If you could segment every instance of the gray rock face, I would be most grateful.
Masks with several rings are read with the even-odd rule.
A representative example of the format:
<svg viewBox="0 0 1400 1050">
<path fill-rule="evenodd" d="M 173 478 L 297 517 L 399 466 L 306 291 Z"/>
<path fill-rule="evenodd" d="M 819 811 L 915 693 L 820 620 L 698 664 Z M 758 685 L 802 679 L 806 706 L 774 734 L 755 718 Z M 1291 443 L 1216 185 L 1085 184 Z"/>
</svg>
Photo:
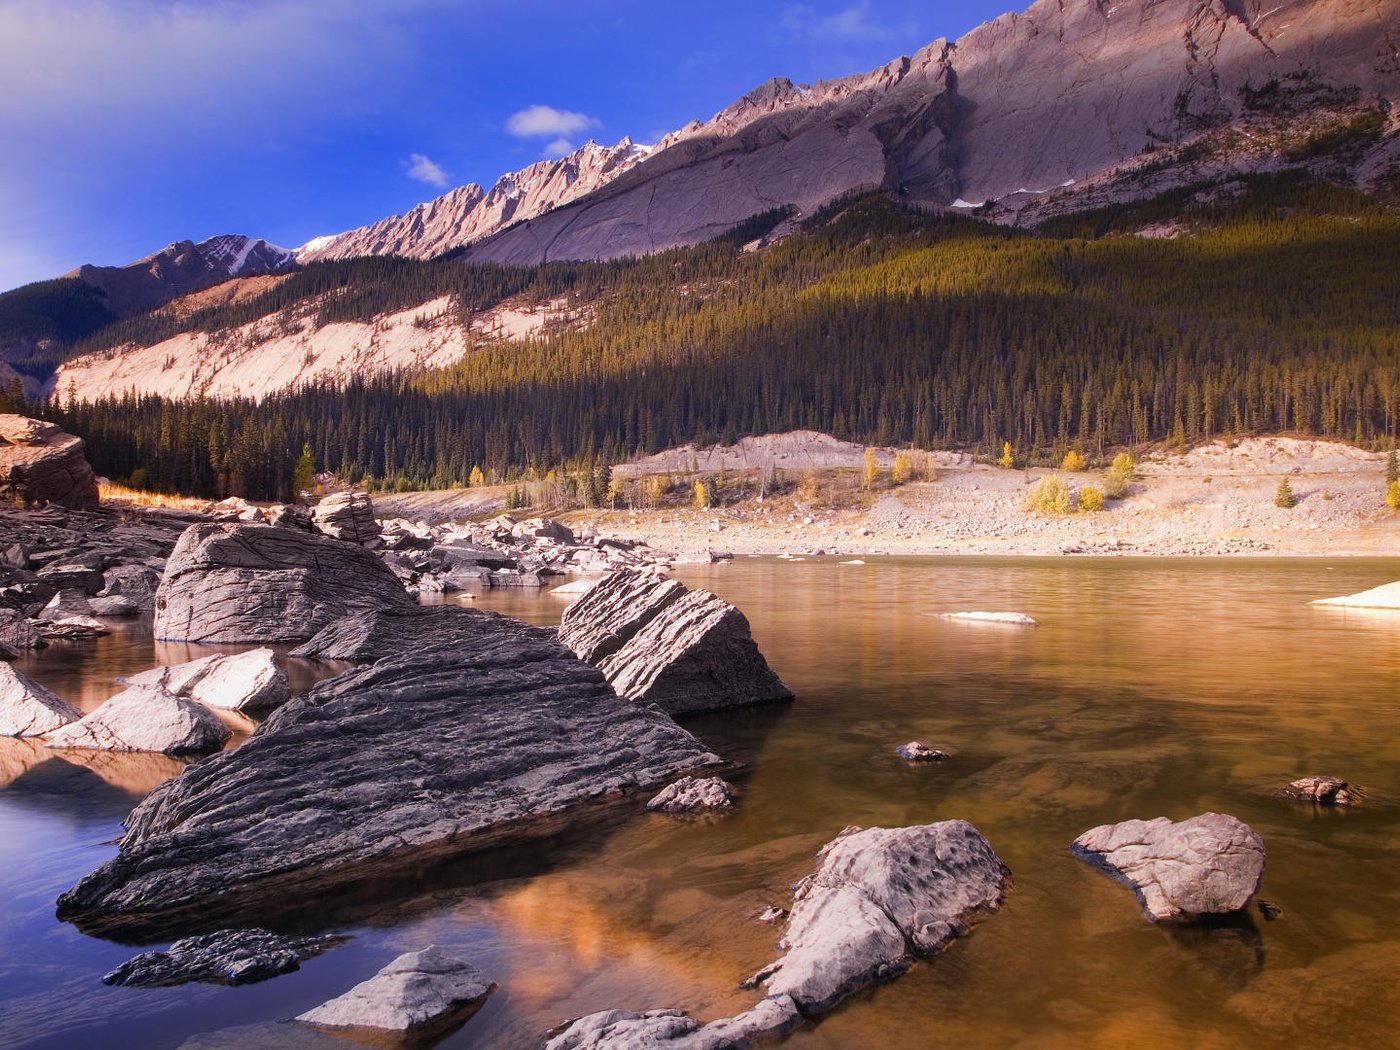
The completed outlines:
<svg viewBox="0 0 1400 1050">
<path fill-rule="evenodd" d="M 379 1029 L 396 1032 L 406 1032 L 427 1027 L 478 1008 L 495 988 L 471 963 L 436 945 L 432 945 L 422 951 L 403 954 L 367 980 L 337 998 L 299 1016 L 297 1020 L 323 1027 Z"/>
<path fill-rule="evenodd" d="M 22 651 L 41 648 L 46 644 L 38 627 L 18 611 L 0 607 L 0 643 L 18 651 Z"/>
<path fill-rule="evenodd" d="M 1000 907 L 1007 870 L 985 839 L 966 821 L 952 820 L 928 825 L 891 829 L 848 829 L 820 851 L 821 867 L 797 885 L 787 933 L 780 945 L 787 954 L 754 977 L 765 982 L 769 995 L 790 995 L 805 1015 L 822 1012 L 859 987 L 903 973 L 916 954 L 935 952 L 964 931 L 974 915 Z"/>
<path fill-rule="evenodd" d="M 400 654 L 318 685 L 280 708 L 239 748 L 206 759 L 155 790 L 129 817 L 118 855 L 60 898 L 59 915 L 87 927 L 175 928 L 190 922 L 253 921 L 326 893 L 329 887 L 381 875 L 393 867 L 550 832 L 548 818 L 582 802 L 653 784 L 720 760 L 656 709 L 621 701 L 598 673 L 555 642 L 507 632 L 463 646 L 450 640 L 434 643 L 427 632 Z"/>
<path fill-rule="evenodd" d="M 361 545 L 365 545 L 380 539 L 379 527 L 375 519 L 371 500 L 366 492 L 350 491 L 333 494 L 322 499 L 311 511 L 312 526 L 319 532 L 330 537 Z"/>
<path fill-rule="evenodd" d="M 340 943 L 340 939 L 333 937 L 286 937 L 261 928 L 227 930 L 178 940 L 163 951 L 148 951 L 132 958 L 104 976 L 104 984 L 132 987 L 161 987 L 193 982 L 204 982 L 237 985 L 257 982 L 299 969 L 300 963 L 315 956 Z"/>
<path fill-rule="evenodd" d="M 1308 802 L 1323 805 L 1350 806 L 1355 800 L 1356 792 L 1347 781 L 1328 776 L 1308 776 L 1294 781 L 1278 791 L 1278 795 L 1291 801 Z"/>
<path fill-rule="evenodd" d="M 667 786 L 647 803 L 648 810 L 672 813 L 727 810 L 733 806 L 730 786 L 720 777 L 701 778 L 686 776 Z"/>
<path fill-rule="evenodd" d="M 1245 907 L 1258 889 L 1264 871 L 1266 855 L 1263 841 L 1249 826 L 1231 816 L 1210 812 L 1177 823 L 1165 817 L 1149 820 L 1133 820 L 1092 828 L 1074 841 L 1074 853 L 1124 879 L 1137 894 L 1148 917 L 1153 921 L 1188 920 L 1206 915 L 1235 912 Z"/>
<path fill-rule="evenodd" d="M 147 565 L 126 564 L 112 567 L 104 572 L 104 586 L 97 596 L 101 598 L 122 597 L 133 601 L 141 611 L 152 611 L 155 607 L 155 596 L 161 581 L 161 572 Z"/>
<path fill-rule="evenodd" d="M 0 499 L 30 505 L 56 504 L 71 509 L 95 509 L 99 502 L 96 479 L 83 453 L 84 443 L 80 438 L 68 434 L 53 424 L 13 414 L 0 414 Z"/>
<path fill-rule="evenodd" d="M 802 1016 L 790 996 L 764 998 L 749 1010 L 735 1016 L 703 1024 L 679 1010 L 658 1010 L 641 1013 L 619 1010 L 603 1011 L 572 1021 L 546 1044 L 547 1050 L 736 1050 L 759 1040 L 770 1040 L 789 1032 L 802 1022 Z"/>
<path fill-rule="evenodd" d="M 79 709 L 33 681 L 21 672 L 6 663 L 0 662 L 0 736 L 40 736 L 83 717 Z"/>
<path fill-rule="evenodd" d="M 303 658 L 368 662 L 407 653 L 430 638 L 434 646 L 448 645 L 470 646 L 482 641 L 516 637 L 524 641 L 553 641 L 553 632 L 495 613 L 452 605 L 422 606 L 414 605 L 403 608 L 357 612 L 329 624 L 291 654 Z"/>
<path fill-rule="evenodd" d="M 297 641 L 307 639 L 331 621 L 358 610 L 404 607 L 413 603 L 397 579 L 378 557 L 358 546 L 295 530 L 243 523 L 193 524 L 181 537 L 169 559 L 157 597 L 154 633 L 158 639 L 217 642 Z"/>
<path fill-rule="evenodd" d="M 216 654 L 183 664 L 155 668 L 126 679 L 127 684 L 156 687 L 212 708 L 259 714 L 274 710 L 290 698 L 288 675 L 278 666 L 272 649 L 261 648 L 236 655 Z"/>
<path fill-rule="evenodd" d="M 789 699 L 793 695 L 770 668 L 753 641 L 746 618 L 738 609 L 707 591 L 687 591 L 682 584 L 647 573 L 629 570 L 607 576 L 564 611 L 558 637 L 584 659 L 597 665 L 620 695 L 637 702 L 654 703 L 672 715 L 714 710 L 755 703 Z"/>
<path fill-rule="evenodd" d="M 218 750 L 230 737 L 230 730 L 204 707 L 151 686 L 133 686 L 111 698 L 87 716 L 54 730 L 47 738 L 48 747 L 136 752 L 147 751 L 174 755 L 207 753 Z"/>
<path fill-rule="evenodd" d="M 92 615 L 99 617 L 121 617 L 138 615 L 142 610 L 140 604 L 135 600 L 122 595 L 114 595 L 106 597 L 95 597 L 88 600 L 88 605 Z"/>
</svg>

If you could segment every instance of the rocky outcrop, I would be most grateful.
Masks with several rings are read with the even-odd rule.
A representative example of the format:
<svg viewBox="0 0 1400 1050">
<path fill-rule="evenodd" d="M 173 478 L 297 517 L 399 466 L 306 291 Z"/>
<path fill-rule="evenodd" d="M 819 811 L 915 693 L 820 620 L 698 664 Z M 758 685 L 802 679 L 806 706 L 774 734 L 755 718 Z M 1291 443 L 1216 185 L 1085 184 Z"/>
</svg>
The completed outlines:
<svg viewBox="0 0 1400 1050">
<path fill-rule="evenodd" d="M 558 637 L 586 661 L 596 664 L 619 694 L 637 702 L 654 703 L 670 714 L 684 714 L 792 698 L 791 692 L 775 675 L 753 641 L 747 620 L 738 609 L 707 591 L 688 591 L 682 584 L 646 572 L 624 571 L 606 577 L 564 611 Z"/>
<path fill-rule="evenodd" d="M 1073 842 L 1072 852 L 1124 880 L 1137 894 L 1147 916 L 1154 922 L 1195 919 L 1202 916 L 1231 913 L 1243 909 L 1258 890 L 1265 866 L 1266 851 L 1262 840 L 1249 826 L 1231 816 L 1210 812 L 1176 823 L 1165 817 L 1148 820 L 1132 820 L 1090 829 Z"/>
<path fill-rule="evenodd" d="M 141 564 L 116 565 L 103 573 L 104 586 L 97 596 L 101 598 L 122 597 L 131 600 L 142 611 L 152 611 L 155 607 L 155 596 L 161 580 L 161 573 L 149 565 Z"/>
<path fill-rule="evenodd" d="M 16 610 L 0 607 L 0 644 L 16 651 L 23 651 L 41 648 L 46 644 L 39 628 L 22 614 Z"/>
<path fill-rule="evenodd" d="M 374 665 L 321 683 L 276 711 L 241 747 L 204 760 L 155 790 L 129 817 L 118 855 L 60 898 L 60 916 L 96 930 L 126 925 L 151 929 L 264 918 L 267 913 L 294 909 L 337 886 L 383 874 L 394 867 L 549 832 L 556 826 L 546 819 L 584 802 L 655 784 L 720 760 L 656 709 L 620 700 L 598 673 L 555 642 L 507 632 L 464 646 L 423 633 L 414 644 Z"/>
<path fill-rule="evenodd" d="M 678 813 L 727 810 L 733 808 L 731 787 L 720 777 L 701 778 L 686 776 L 669 785 L 647 802 L 646 809 L 670 813 Z"/>
<path fill-rule="evenodd" d="M 772 1040 L 790 1031 L 802 1022 L 802 1016 L 790 996 L 768 997 L 741 1014 L 703 1024 L 679 1010 L 657 1010 L 641 1013 L 619 1010 L 602 1011 L 570 1022 L 546 1044 L 546 1050 L 738 1050 L 756 1042 Z"/>
<path fill-rule="evenodd" d="M 397 579 L 376 555 L 359 546 L 295 530 L 253 524 L 225 523 L 193 525 L 183 534 L 170 557 L 157 595 L 154 631 L 158 639 L 212 642 L 300 641 L 309 638 L 329 622 L 358 610 L 402 607 L 413 603 Z"/>
<path fill-rule="evenodd" d="M 136 752 L 149 751 L 173 755 L 202 754 L 218 750 L 231 736 L 229 729 L 206 708 L 153 686 L 132 686 L 108 700 L 87 716 L 55 730 L 47 736 L 48 747 Z"/>
<path fill-rule="evenodd" d="M 325 497 L 311 511 L 312 526 L 322 534 L 351 543 L 366 545 L 379 542 L 380 532 L 369 495 L 359 491 L 347 491 Z"/>
<path fill-rule="evenodd" d="M 474 1012 L 497 987 L 468 961 L 436 945 L 401 955 L 373 976 L 342 995 L 298 1016 L 297 1020 L 327 1028 L 354 1028 L 406 1032 L 424 1029 Z"/>
<path fill-rule="evenodd" d="M 429 638 L 434 646 L 470 647 L 482 641 L 513 637 L 523 641 L 553 641 L 553 632 L 496 613 L 452 605 L 414 606 L 384 610 L 360 611 L 330 623 L 307 642 L 293 651 L 293 656 L 316 659 L 370 662 L 410 652 Z"/>
<path fill-rule="evenodd" d="M 211 934 L 177 940 L 164 950 L 145 952 L 132 958 L 104 976 L 104 984 L 132 987 L 161 987 L 193 982 L 204 982 L 236 985 L 258 982 L 299 969 L 301 963 L 341 943 L 343 939 L 335 937 L 289 937 L 258 928 L 222 930 Z"/>
<path fill-rule="evenodd" d="M 0 662 L 0 736 L 40 736 L 82 718 L 80 710 L 35 682 L 9 664 Z"/>
<path fill-rule="evenodd" d="M 819 870 L 797 884 L 786 935 L 780 946 L 787 954 L 751 979 L 764 982 L 769 996 L 789 995 L 806 1016 L 824 1011 L 860 987 L 901 974 L 917 955 L 934 953 L 961 934 L 978 914 L 999 908 L 1008 872 L 986 840 L 967 821 L 951 820 L 933 824 L 900 828 L 849 828 L 821 850 Z"/>
<path fill-rule="evenodd" d="M 124 679 L 128 685 L 155 687 L 212 708 L 258 714 L 270 712 L 285 703 L 291 695 L 286 671 L 279 667 L 272 649 L 261 648 L 236 655 L 216 654 L 186 663 L 155 668 Z"/>
<path fill-rule="evenodd" d="M 96 479 L 83 453 L 84 442 L 50 423 L 12 414 L 0 414 L 0 500 L 26 506 L 54 504 L 71 509 L 82 510 L 97 508 L 99 501 Z"/>
<path fill-rule="evenodd" d="M 1349 806 L 1355 801 L 1357 792 L 1347 781 L 1329 776 L 1320 775 L 1301 778 L 1280 789 L 1277 793 L 1279 797 L 1292 801 L 1313 803 L 1318 805 Z"/>
</svg>

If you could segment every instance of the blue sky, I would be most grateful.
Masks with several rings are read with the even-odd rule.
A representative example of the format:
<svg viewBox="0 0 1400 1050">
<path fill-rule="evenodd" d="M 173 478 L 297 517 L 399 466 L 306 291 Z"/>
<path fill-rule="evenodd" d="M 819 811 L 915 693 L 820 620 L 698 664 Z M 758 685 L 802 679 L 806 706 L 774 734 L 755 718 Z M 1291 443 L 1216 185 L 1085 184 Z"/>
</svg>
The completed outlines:
<svg viewBox="0 0 1400 1050">
<path fill-rule="evenodd" d="M 645 142 L 692 119 L 704 119 L 773 75 L 806 82 L 867 70 L 943 36 L 951 38 L 1017 4 L 999 0 L 702 0 L 685 4 L 598 0 L 0 0 L 0 289 L 60 274 L 84 262 L 118 265 L 179 239 L 243 232 L 289 247 L 396 213 L 468 181 L 490 185 L 501 174 L 592 138 L 611 144 L 626 135 Z"/>
</svg>

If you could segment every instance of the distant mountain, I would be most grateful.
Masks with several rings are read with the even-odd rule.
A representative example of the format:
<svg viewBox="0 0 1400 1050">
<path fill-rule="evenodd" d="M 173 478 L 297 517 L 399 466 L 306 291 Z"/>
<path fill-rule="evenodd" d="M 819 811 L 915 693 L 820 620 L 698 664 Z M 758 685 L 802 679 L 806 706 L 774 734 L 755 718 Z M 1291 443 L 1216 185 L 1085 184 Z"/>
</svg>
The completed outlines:
<svg viewBox="0 0 1400 1050">
<path fill-rule="evenodd" d="M 533 218 L 549 210 L 596 191 L 636 165 L 649 153 L 650 147 L 636 145 L 627 137 L 613 147 L 605 147 L 591 141 L 561 159 L 542 161 L 501 177 L 489 192 L 471 183 L 399 215 L 338 235 L 316 238 L 296 251 L 300 262 L 370 255 L 396 254 L 412 258 L 429 258 L 469 244 L 522 220 Z"/>
</svg>

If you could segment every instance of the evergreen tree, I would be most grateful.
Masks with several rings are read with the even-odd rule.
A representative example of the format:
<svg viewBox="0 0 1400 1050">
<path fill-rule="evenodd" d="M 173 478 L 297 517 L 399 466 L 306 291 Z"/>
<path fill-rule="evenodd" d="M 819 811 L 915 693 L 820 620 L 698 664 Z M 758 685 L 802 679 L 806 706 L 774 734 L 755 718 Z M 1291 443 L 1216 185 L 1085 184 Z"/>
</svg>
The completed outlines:
<svg viewBox="0 0 1400 1050">
<path fill-rule="evenodd" d="M 1292 509 L 1296 504 L 1296 500 L 1287 477 L 1283 477 L 1280 481 L 1274 501 L 1276 506 L 1286 509 Z"/>
<path fill-rule="evenodd" d="M 309 443 L 305 443 L 293 473 L 292 484 L 292 501 L 301 501 L 314 485 L 315 465 L 314 453 Z"/>
</svg>

